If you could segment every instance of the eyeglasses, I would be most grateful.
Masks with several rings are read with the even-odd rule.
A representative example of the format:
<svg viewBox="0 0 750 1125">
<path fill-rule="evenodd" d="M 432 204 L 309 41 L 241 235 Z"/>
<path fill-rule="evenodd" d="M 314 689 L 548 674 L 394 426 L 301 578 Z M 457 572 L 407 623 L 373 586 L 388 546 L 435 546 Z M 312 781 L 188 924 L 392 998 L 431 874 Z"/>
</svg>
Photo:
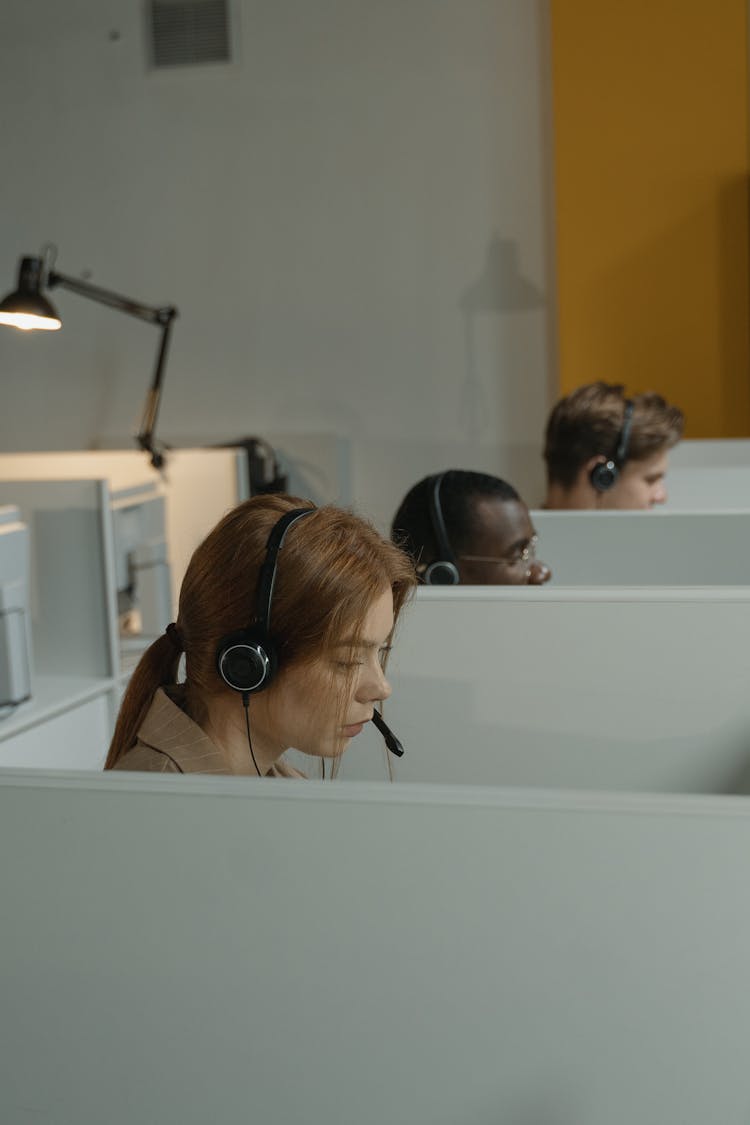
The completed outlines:
<svg viewBox="0 0 750 1125">
<path fill-rule="evenodd" d="M 500 563 L 512 567 L 523 565 L 527 566 L 535 560 L 538 541 L 538 536 L 534 535 L 525 546 L 506 556 L 494 557 L 470 555 L 460 555 L 459 559 L 464 561 L 492 563 Z"/>
</svg>

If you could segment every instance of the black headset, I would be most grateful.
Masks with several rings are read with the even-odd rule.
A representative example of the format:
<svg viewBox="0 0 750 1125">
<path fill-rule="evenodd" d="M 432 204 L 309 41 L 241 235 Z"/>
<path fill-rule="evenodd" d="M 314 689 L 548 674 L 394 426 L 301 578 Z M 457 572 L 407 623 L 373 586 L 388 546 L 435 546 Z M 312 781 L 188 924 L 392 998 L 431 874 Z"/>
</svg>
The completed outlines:
<svg viewBox="0 0 750 1125">
<path fill-rule="evenodd" d="M 423 574 L 424 583 L 428 585 L 459 585 L 460 579 L 456 558 L 450 545 L 440 500 L 440 492 L 445 473 L 441 473 L 435 476 L 429 495 L 429 514 L 438 550 L 438 559 L 428 564 Z"/>
<path fill-rule="evenodd" d="M 603 493 L 609 491 L 617 482 L 621 469 L 627 458 L 628 449 L 633 420 L 634 404 L 631 400 L 625 400 L 625 406 L 622 425 L 618 436 L 615 453 L 612 458 L 596 464 L 591 471 L 590 476 L 591 484 L 597 492 Z"/>
<path fill-rule="evenodd" d="M 298 508 L 285 513 L 272 528 L 267 541 L 265 558 L 259 573 L 257 611 L 255 621 L 248 627 L 228 634 L 219 641 L 216 656 L 216 668 L 221 678 L 229 687 L 245 696 L 262 691 L 269 686 L 277 670 L 278 656 L 270 634 L 271 607 L 279 554 L 288 531 L 297 521 L 314 512 L 316 508 Z"/>
</svg>

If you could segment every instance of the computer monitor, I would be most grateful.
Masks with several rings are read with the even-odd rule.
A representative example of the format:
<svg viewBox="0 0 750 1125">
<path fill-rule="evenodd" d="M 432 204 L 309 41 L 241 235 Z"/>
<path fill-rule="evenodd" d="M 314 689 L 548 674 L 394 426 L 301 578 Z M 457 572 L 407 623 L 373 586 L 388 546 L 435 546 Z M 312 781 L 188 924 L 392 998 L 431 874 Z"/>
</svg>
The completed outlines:
<svg viewBox="0 0 750 1125">
<path fill-rule="evenodd" d="M 148 483 L 112 492 L 110 504 L 114 530 L 115 566 L 120 636 L 150 638 L 158 636 L 172 619 L 170 572 L 165 526 L 165 498 L 159 494 L 155 484 Z"/>
<path fill-rule="evenodd" d="M 31 697 L 31 678 L 29 600 L 29 575 L 30 555 L 28 527 L 21 521 L 19 508 L 11 505 L 0 507 L 0 708 L 17 705 Z"/>
</svg>

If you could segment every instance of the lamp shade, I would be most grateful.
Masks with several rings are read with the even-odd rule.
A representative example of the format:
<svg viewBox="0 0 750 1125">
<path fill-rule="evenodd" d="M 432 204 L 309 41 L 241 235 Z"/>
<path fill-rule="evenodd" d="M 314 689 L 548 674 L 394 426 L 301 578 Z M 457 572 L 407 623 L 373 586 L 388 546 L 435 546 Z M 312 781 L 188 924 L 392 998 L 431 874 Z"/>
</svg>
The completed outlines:
<svg viewBox="0 0 750 1125">
<path fill-rule="evenodd" d="M 22 259 L 19 271 L 18 288 L 0 301 L 0 324 L 10 325 L 25 330 L 58 330 L 61 326 L 61 320 L 54 306 L 40 291 L 43 272 L 41 258 L 27 257 Z"/>
<path fill-rule="evenodd" d="M 79 295 L 158 326 L 161 333 L 152 382 L 148 390 L 140 428 L 136 437 L 139 447 L 151 454 L 151 464 L 160 470 L 164 463 L 164 454 L 154 444 L 154 434 L 161 393 L 168 345 L 172 324 L 179 311 L 173 306 L 150 306 L 79 278 L 67 275 L 53 269 L 55 247 L 47 245 L 40 256 L 21 258 L 17 289 L 0 301 L 0 323 L 26 330 L 55 330 L 61 328 L 61 320 L 55 308 L 42 293 L 42 289 L 51 289 L 59 286 Z"/>
</svg>

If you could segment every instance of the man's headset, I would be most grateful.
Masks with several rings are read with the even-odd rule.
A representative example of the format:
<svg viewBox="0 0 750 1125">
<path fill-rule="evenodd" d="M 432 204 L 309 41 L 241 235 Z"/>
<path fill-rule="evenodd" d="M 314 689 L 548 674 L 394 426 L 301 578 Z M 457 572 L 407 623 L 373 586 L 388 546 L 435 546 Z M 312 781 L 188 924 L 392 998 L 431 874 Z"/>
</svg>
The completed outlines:
<svg viewBox="0 0 750 1125">
<path fill-rule="evenodd" d="M 285 513 L 272 528 L 266 544 L 266 553 L 259 575 L 257 613 L 254 621 L 249 627 L 237 630 L 221 638 L 217 646 L 216 665 L 218 673 L 226 685 L 242 695 L 243 705 L 247 708 L 250 695 L 266 690 L 278 670 L 278 654 L 271 636 L 271 609 L 279 556 L 287 533 L 295 523 L 314 512 L 316 508 L 298 508 Z M 372 721 L 383 737 L 389 750 L 397 756 L 403 755 L 403 747 L 376 710 Z"/>
<path fill-rule="evenodd" d="M 450 545 L 440 500 L 440 492 L 445 473 L 439 473 L 434 479 L 429 494 L 429 513 L 438 551 L 438 558 L 427 566 L 423 574 L 423 582 L 428 585 L 452 585 L 459 584 L 460 580 L 456 558 Z"/>
<path fill-rule="evenodd" d="M 612 458 L 596 464 L 591 471 L 590 476 L 591 484 L 597 492 L 603 493 L 609 491 L 616 483 L 619 478 L 620 472 L 627 458 L 629 443 L 633 420 L 634 404 L 631 400 L 625 400 L 625 406 L 622 425 L 618 436 L 615 453 Z"/>
</svg>

